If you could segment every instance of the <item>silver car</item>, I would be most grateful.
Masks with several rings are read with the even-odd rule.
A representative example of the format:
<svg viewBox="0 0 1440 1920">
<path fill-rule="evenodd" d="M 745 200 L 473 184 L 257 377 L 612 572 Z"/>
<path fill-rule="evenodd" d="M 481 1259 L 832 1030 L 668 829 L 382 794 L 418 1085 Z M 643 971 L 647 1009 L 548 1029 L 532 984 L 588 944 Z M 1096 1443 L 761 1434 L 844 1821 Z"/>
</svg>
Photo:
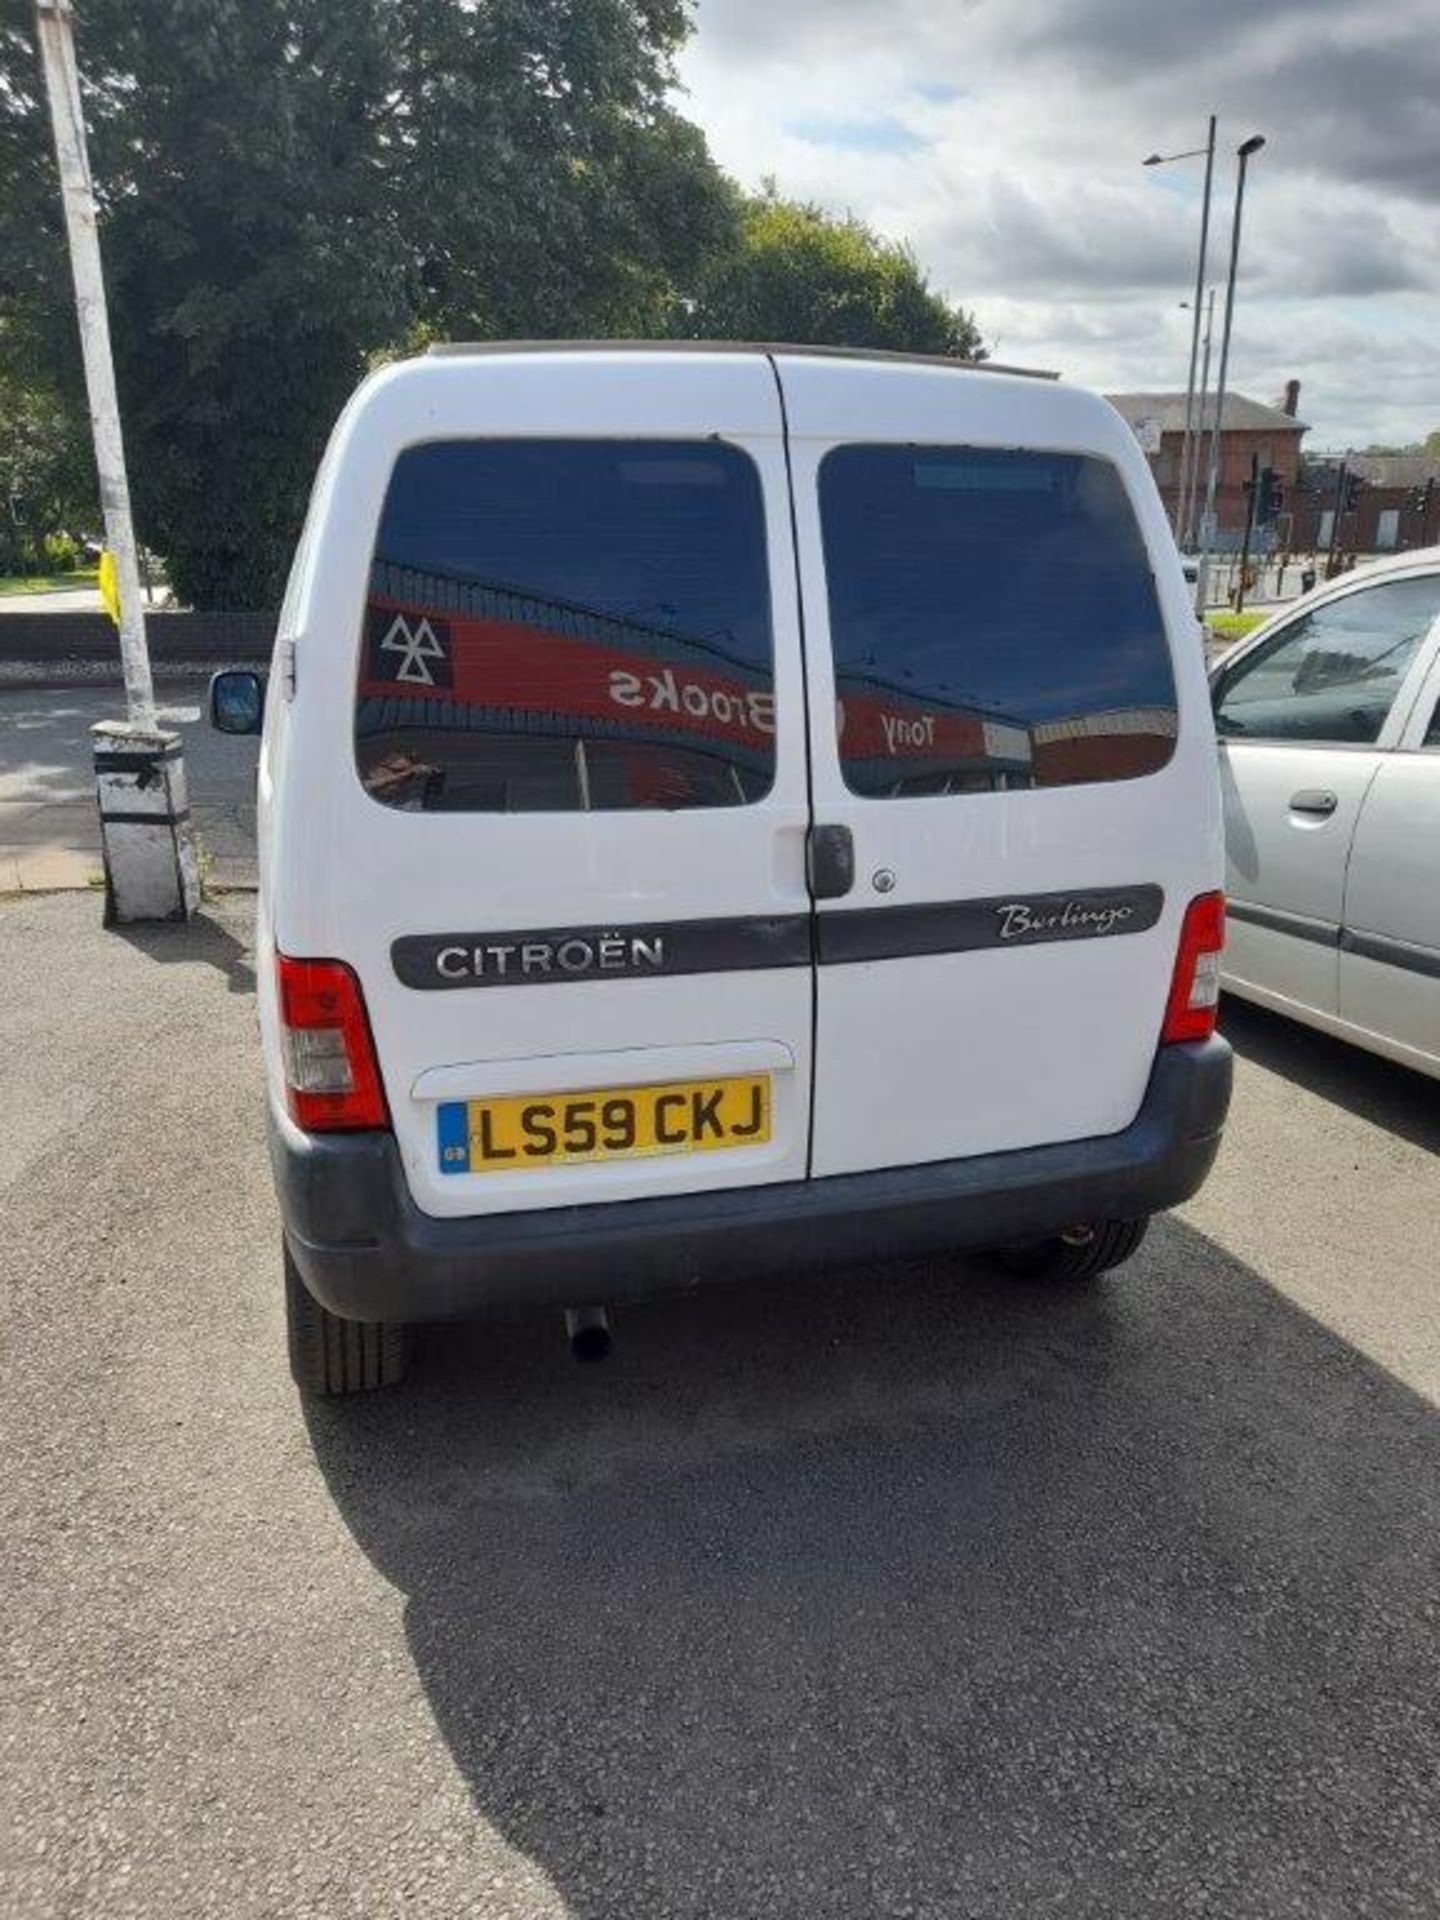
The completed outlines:
<svg viewBox="0 0 1440 1920">
<path fill-rule="evenodd" d="M 1429 548 L 1357 570 L 1276 615 L 1222 658 L 1211 675 L 1225 806 L 1230 931 L 1222 978 L 1227 990 L 1440 1078 L 1440 548 Z"/>
</svg>

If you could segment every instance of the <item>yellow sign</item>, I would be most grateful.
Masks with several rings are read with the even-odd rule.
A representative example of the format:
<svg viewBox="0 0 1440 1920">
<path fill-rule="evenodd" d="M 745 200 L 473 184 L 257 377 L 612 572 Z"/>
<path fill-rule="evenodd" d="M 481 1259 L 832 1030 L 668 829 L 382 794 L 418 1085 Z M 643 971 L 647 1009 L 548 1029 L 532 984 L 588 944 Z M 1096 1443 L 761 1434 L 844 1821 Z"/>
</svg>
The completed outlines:
<svg viewBox="0 0 1440 1920">
<path fill-rule="evenodd" d="M 115 555 L 107 549 L 101 552 L 98 569 L 98 588 L 105 606 L 118 629 L 121 623 L 120 600 Z"/>
</svg>

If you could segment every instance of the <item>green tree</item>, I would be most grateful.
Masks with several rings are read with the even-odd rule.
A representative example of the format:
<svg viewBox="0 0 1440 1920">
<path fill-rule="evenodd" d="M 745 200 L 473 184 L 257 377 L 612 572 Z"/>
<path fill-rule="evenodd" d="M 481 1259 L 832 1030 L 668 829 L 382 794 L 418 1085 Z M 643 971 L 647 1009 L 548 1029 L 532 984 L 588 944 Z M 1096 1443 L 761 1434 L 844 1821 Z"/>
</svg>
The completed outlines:
<svg viewBox="0 0 1440 1920">
<path fill-rule="evenodd" d="M 1440 459 L 1440 429 L 1436 429 L 1427 435 L 1424 442 L 1424 452 Z"/>
<path fill-rule="evenodd" d="M 325 0 L 291 10 L 259 0 L 152 0 L 142 9 L 117 0 L 90 0 L 83 11 L 80 49 L 132 490 L 141 540 L 166 557 L 177 593 L 201 605 L 268 605 L 284 572 L 318 445 L 371 345 L 403 322 L 405 266 L 386 234 L 388 211 L 375 189 L 378 125 L 384 106 L 386 27 L 380 6 Z M 78 351 L 46 117 L 23 5 L 7 3 L 12 24 L 6 66 L 17 78 L 0 104 L 23 168 L 32 250 L 43 250 L 28 287 L 11 286 L 18 326 L 28 324 L 78 400 Z M 3 222 L 6 249 L 16 223 Z"/>
<path fill-rule="evenodd" d="M 47 537 L 89 535 L 100 523 L 89 446 L 80 430 L 84 423 L 54 389 L 22 380 L 9 362 L 5 330 L 0 326 L 0 572 L 42 572 L 48 570 Z"/>
<path fill-rule="evenodd" d="M 858 219 L 832 217 L 815 205 L 787 201 L 769 184 L 763 194 L 743 201 L 735 243 L 717 254 L 700 278 L 693 300 L 675 317 L 675 331 L 687 337 L 781 341 L 917 352 L 974 360 L 986 357 L 974 319 L 931 289 L 908 248 L 882 239 Z"/>
<path fill-rule="evenodd" d="M 236 0 L 83 0 L 80 50 L 131 479 L 141 541 L 165 558 L 178 595 L 201 606 L 274 604 L 327 429 L 365 366 L 438 337 L 744 335 L 982 356 L 973 321 L 929 289 L 912 256 L 861 225 L 767 195 L 747 202 L 713 165 L 702 134 L 669 105 L 673 56 L 690 27 L 689 0 Z M 0 0 L 0 376 L 51 414 L 68 445 L 83 444 L 86 410 L 49 134 L 27 0 Z"/>
<path fill-rule="evenodd" d="M 133 494 L 141 540 L 166 557 L 179 595 L 211 607 L 274 603 L 325 433 L 366 362 L 378 349 L 434 336 L 659 331 L 678 284 L 691 277 L 732 220 L 730 197 L 698 134 L 665 105 L 671 57 L 688 24 L 683 0 L 405 0 L 86 0 L 80 48 Z M 57 376 L 83 415 L 73 314 L 28 0 L 0 0 L 0 326 L 15 363 Z"/>
<path fill-rule="evenodd" d="M 689 28 L 685 0 L 492 0 L 482 9 L 448 0 L 420 0 L 404 7 L 397 75 L 396 147 L 403 158 L 406 235 L 419 272 L 416 313 L 421 327 L 440 336 L 494 338 L 645 335 L 663 331 L 676 286 L 694 280 L 711 251 L 730 240 L 734 219 L 733 194 L 709 156 L 702 133 L 667 105 L 674 55 Z"/>
</svg>

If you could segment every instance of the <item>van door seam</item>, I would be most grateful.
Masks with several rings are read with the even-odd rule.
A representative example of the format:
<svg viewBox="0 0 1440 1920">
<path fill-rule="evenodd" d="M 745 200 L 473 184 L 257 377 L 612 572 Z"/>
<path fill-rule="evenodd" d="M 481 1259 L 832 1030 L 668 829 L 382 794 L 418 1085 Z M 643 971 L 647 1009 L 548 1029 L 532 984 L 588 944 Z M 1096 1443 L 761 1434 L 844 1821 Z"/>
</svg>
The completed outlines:
<svg viewBox="0 0 1440 1920">
<path fill-rule="evenodd" d="M 773 354 L 764 355 L 774 378 L 781 422 L 791 536 L 797 623 L 799 638 L 803 714 L 802 721 L 807 809 L 806 843 L 815 824 L 815 805 L 811 737 L 811 706 L 808 669 L 808 648 L 798 530 L 797 506 L 786 398 L 778 366 Z M 818 917 L 815 899 L 809 883 L 809 860 L 805 864 L 805 882 L 809 903 L 811 1018 L 811 1049 L 806 1164 L 806 1179 L 813 1177 L 819 1044 L 819 972 Z"/>
</svg>

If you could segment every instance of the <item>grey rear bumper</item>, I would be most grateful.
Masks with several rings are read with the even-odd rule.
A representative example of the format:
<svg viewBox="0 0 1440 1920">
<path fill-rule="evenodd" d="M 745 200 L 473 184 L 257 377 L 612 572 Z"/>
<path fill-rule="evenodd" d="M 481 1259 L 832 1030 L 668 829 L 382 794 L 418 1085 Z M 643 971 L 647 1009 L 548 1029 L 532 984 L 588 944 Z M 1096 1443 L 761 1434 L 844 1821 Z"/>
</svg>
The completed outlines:
<svg viewBox="0 0 1440 1920">
<path fill-rule="evenodd" d="M 1032 1149 L 823 1179 L 639 1201 L 441 1220 L 421 1213 L 409 1195 L 395 1142 L 389 1132 L 287 1137 L 271 1125 L 271 1154 L 287 1240 L 311 1293 L 334 1313 L 352 1319 L 418 1321 L 466 1318 L 514 1306 L 607 1303 L 701 1284 L 767 1275 L 777 1279 L 818 1265 L 883 1260 L 942 1250 L 971 1250 L 1048 1236 L 1076 1223 L 1149 1215 L 1180 1203 L 1200 1188 L 1214 1160 L 1230 1097 L 1232 1062 L 1228 1044 L 1220 1038 L 1160 1049 L 1140 1113 L 1118 1134 Z"/>
</svg>

